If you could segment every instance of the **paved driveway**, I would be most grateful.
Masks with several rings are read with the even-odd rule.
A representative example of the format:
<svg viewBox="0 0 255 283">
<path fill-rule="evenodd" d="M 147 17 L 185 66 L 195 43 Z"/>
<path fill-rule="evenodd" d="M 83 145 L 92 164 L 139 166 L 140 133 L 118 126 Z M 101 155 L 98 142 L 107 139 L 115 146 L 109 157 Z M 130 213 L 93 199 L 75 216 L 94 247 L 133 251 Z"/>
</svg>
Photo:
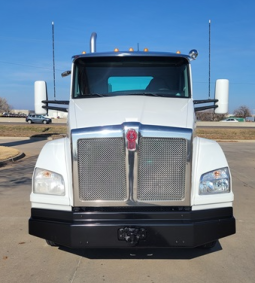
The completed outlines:
<svg viewBox="0 0 255 283">
<path fill-rule="evenodd" d="M 28 143 L 22 142 L 19 146 L 16 140 L 15 147 L 21 146 L 26 152 L 27 157 L 13 164 L 0 169 L 0 237 L 1 241 L 0 248 L 0 282 L 17 282 L 21 283 L 34 282 L 43 282 L 47 283 L 58 282 L 89 282 L 93 283 L 104 282 L 146 282 L 150 283 L 163 282 L 185 282 L 189 283 L 212 282 L 230 283 L 241 282 L 255 282 L 255 217 L 255 143 L 225 143 L 221 144 L 228 158 L 231 168 L 235 196 L 234 213 L 236 218 L 237 230 L 236 234 L 220 240 L 214 249 L 207 251 L 197 249 L 129 250 L 73 250 L 47 246 L 44 240 L 28 235 L 28 219 L 30 215 L 30 205 L 29 198 L 31 183 L 31 174 L 39 151 L 44 142 Z"/>
</svg>

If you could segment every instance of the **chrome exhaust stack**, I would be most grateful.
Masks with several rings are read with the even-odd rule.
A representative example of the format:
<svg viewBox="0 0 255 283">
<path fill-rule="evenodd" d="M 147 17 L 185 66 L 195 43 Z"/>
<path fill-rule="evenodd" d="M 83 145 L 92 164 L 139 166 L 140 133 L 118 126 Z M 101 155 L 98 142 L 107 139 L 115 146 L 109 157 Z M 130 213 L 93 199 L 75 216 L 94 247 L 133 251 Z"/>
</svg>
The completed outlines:
<svg viewBox="0 0 255 283">
<path fill-rule="evenodd" d="M 91 53 L 95 53 L 96 51 L 96 43 L 97 33 L 93 32 L 91 35 L 90 42 L 90 51 Z"/>
</svg>

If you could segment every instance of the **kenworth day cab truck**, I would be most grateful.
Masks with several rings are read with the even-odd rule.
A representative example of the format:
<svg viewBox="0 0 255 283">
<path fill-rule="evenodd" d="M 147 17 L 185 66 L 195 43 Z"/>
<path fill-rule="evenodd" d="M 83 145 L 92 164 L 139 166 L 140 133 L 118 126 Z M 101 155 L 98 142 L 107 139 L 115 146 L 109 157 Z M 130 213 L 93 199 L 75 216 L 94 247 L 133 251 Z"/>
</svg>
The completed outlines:
<svg viewBox="0 0 255 283">
<path fill-rule="evenodd" d="M 190 64 L 197 56 L 197 51 L 193 50 L 187 55 L 171 53 L 133 51 L 96 53 L 96 34 L 92 33 L 90 44 L 91 52 L 73 57 L 72 69 L 63 73 L 62 76 L 71 75 L 71 88 L 70 101 L 48 101 L 46 83 L 42 81 L 35 82 L 35 113 L 44 114 L 50 109 L 68 111 L 68 129 L 66 137 L 48 142 L 40 152 L 33 174 L 31 201 L 31 217 L 29 221 L 29 234 L 45 239 L 49 245 L 58 245 L 73 248 L 96 248 L 155 247 L 212 247 L 218 239 L 235 233 L 235 223 L 232 206 L 234 197 L 232 187 L 230 170 L 224 154 L 219 145 L 214 141 L 197 137 L 195 132 L 196 124 L 195 111 L 214 108 L 216 113 L 226 113 L 228 106 L 228 81 L 223 79 L 216 82 L 215 99 L 193 101 L 191 68 Z M 200 103 L 204 106 L 195 107 Z"/>
</svg>

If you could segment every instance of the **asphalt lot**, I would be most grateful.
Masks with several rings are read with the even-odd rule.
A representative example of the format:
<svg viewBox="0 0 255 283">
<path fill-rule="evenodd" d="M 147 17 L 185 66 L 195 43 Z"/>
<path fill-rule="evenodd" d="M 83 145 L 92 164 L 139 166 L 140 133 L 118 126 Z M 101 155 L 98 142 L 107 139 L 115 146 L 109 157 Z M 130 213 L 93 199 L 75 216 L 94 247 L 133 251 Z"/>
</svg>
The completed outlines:
<svg viewBox="0 0 255 283">
<path fill-rule="evenodd" d="M 1 145 L 12 146 L 26 153 L 26 157 L 14 163 L 0 169 L 0 205 L 1 209 L 0 216 L 1 225 L 0 234 L 1 241 L 0 250 L 0 282 L 48 282 L 119 282 L 144 282 L 148 283 L 165 282 L 205 282 L 209 283 L 214 282 L 228 283 L 243 282 L 255 282 L 255 270 L 254 266 L 255 258 L 255 180 L 254 176 L 255 162 L 255 142 L 243 142 L 221 143 L 230 165 L 233 178 L 233 187 L 235 195 L 234 212 L 236 218 L 237 234 L 220 240 L 211 251 L 197 249 L 127 250 L 73 250 L 47 246 L 44 240 L 28 235 L 28 219 L 30 215 L 30 207 L 29 196 L 31 188 L 31 175 L 38 154 L 45 141 L 17 140 L 1 140 Z"/>
</svg>

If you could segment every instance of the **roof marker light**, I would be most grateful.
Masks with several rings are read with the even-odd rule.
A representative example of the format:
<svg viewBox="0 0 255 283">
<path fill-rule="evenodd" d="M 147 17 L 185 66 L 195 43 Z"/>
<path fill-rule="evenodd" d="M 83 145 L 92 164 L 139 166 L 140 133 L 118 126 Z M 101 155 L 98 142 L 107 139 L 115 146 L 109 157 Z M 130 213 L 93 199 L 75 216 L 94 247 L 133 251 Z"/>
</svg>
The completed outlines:
<svg viewBox="0 0 255 283">
<path fill-rule="evenodd" d="M 144 52 L 148 52 L 150 50 L 148 48 L 144 48 Z"/>
<path fill-rule="evenodd" d="M 135 50 L 133 48 L 129 48 L 129 51 L 132 52 Z"/>
<path fill-rule="evenodd" d="M 114 52 L 119 52 L 119 50 L 120 49 L 116 48 L 115 47 Z"/>
<path fill-rule="evenodd" d="M 181 54 L 181 51 L 177 50 L 179 51 L 176 51 L 176 54 Z"/>
<path fill-rule="evenodd" d="M 82 54 L 86 54 L 86 51 L 83 51 Z"/>
</svg>

